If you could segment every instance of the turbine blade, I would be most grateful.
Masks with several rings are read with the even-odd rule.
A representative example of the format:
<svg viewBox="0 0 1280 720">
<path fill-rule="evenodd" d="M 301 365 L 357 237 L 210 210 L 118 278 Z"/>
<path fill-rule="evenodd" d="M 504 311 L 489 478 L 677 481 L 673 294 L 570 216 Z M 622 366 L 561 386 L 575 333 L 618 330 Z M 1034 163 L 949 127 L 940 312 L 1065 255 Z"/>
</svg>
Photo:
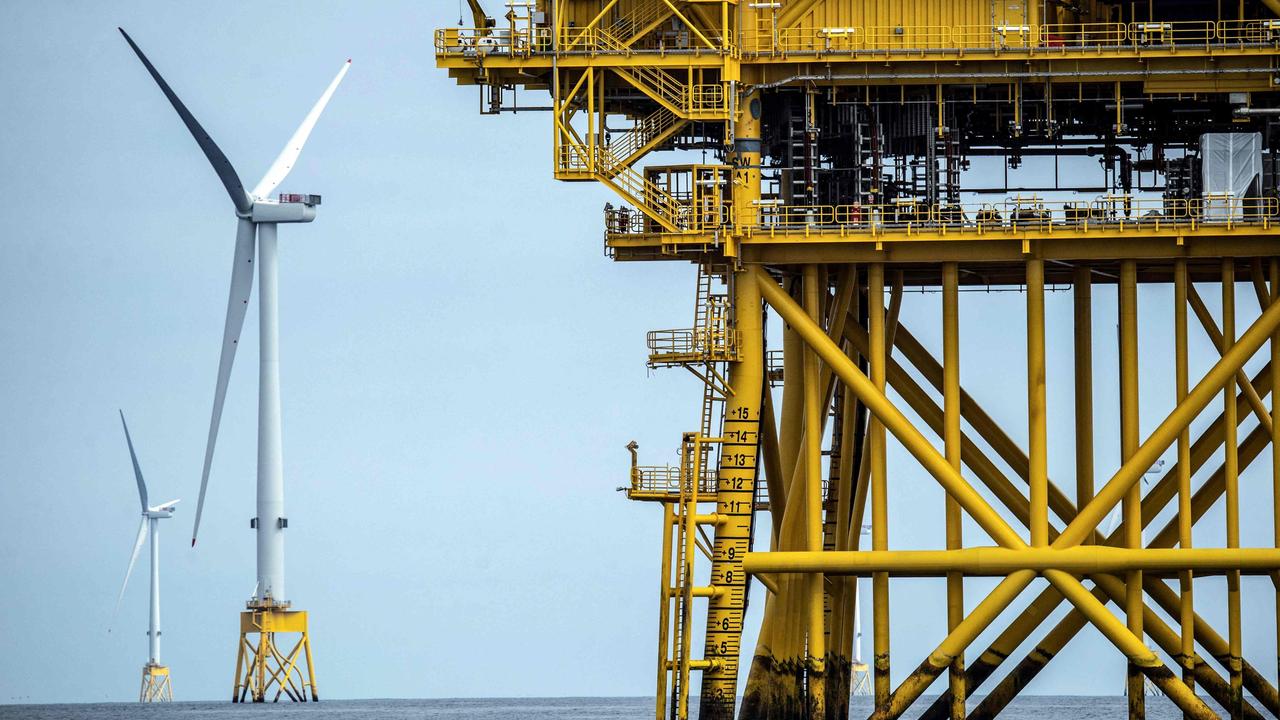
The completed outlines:
<svg viewBox="0 0 1280 720">
<path fill-rule="evenodd" d="M 119 410 L 120 416 L 130 454 L 138 489 L 143 513 L 148 510 L 148 495 L 145 483 L 136 455 L 122 410 Z"/>
<path fill-rule="evenodd" d="M 211 164 L 227 191 L 238 212 L 247 213 L 252 209 L 252 202 L 245 190 L 241 181 L 229 160 L 170 87 L 138 46 L 122 28 L 118 29 L 172 105 Z"/>
<path fill-rule="evenodd" d="M 228 382 L 253 285 L 253 260 L 255 252 L 256 227 L 249 219 L 241 218 L 238 222 L 232 275 L 212 413 L 203 465 L 200 489 L 192 534 L 192 546 L 194 547 L 200 524 L 212 460 Z"/>
<path fill-rule="evenodd" d="M 1118 525 L 1121 519 L 1121 507 L 1117 506 L 1112 510 L 1107 519 L 1107 528 L 1104 535 L 1108 536 L 1112 534 Z"/>
<path fill-rule="evenodd" d="M 148 518 L 144 515 L 141 520 L 129 563 L 112 615 L 112 624 L 113 624 L 124 594 L 133 569 L 135 565 L 141 549 L 146 540 L 146 536 L 147 522 Z"/>
<path fill-rule="evenodd" d="M 302 122 L 251 194 L 254 199 L 266 199 L 287 176 L 293 167 L 321 114 L 350 67 L 352 60 L 348 59 L 328 86 L 320 98 L 311 109 Z"/>
</svg>

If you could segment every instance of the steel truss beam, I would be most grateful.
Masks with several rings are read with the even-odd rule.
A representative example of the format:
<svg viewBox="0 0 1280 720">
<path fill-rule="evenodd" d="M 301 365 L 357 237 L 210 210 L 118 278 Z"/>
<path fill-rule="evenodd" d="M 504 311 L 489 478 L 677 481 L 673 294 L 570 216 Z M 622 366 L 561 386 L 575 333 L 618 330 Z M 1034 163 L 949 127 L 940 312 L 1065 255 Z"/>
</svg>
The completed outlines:
<svg viewBox="0 0 1280 720">
<path fill-rule="evenodd" d="M 897 717 L 1039 573 L 1129 658 L 1132 666 L 1163 690 L 1190 717 L 1214 717 L 1211 711 L 1141 642 L 1142 622 L 1150 611 L 1142 605 L 1141 580 L 1136 589 L 1116 588 L 1128 600 L 1131 627 L 1126 628 L 1072 575 L 1053 565 L 1063 565 L 1075 572 L 1125 569 L 1132 574 L 1143 569 L 1223 571 L 1235 574 L 1246 568 L 1241 555 L 1230 560 L 1214 551 L 1178 550 L 1163 559 L 1147 550 L 1079 546 L 1095 534 L 1097 524 L 1123 496 L 1130 496 L 1126 514 L 1127 535 L 1143 525 L 1141 502 L 1131 494 L 1144 470 L 1184 432 L 1189 423 L 1225 385 L 1234 387 L 1238 370 L 1280 326 L 1280 303 L 1272 302 L 1249 330 L 1229 347 L 1224 342 L 1222 358 L 1196 386 L 1179 399 L 1177 407 L 1144 443 L 1138 444 L 1135 432 L 1129 441 L 1124 464 L 1100 492 L 1068 520 L 1065 530 L 1041 549 L 1029 548 L 892 405 L 874 381 L 866 377 L 829 338 L 761 268 L 754 271 L 764 297 L 814 353 L 818 354 L 872 413 L 1001 547 L 968 551 L 970 566 L 958 557 L 931 567 L 936 572 L 975 570 L 983 565 L 975 557 L 984 550 L 993 558 L 1023 554 L 1027 562 L 1006 561 L 999 574 L 1013 572 L 956 627 L 933 654 L 884 702 L 878 702 L 875 717 Z M 1033 481 L 1034 507 L 1029 507 L 1034 536 L 1048 537 L 1049 527 L 1038 520 L 1048 509 L 1047 478 Z M 844 560 L 869 556 L 881 558 L 863 565 L 860 570 L 881 573 L 895 570 L 886 561 L 906 562 L 905 555 L 881 552 L 840 554 Z M 1277 555 L 1251 554 L 1254 569 L 1276 569 Z M 1241 697 L 1238 653 L 1232 653 L 1232 700 Z M 1122 286 L 1137 274 L 1122 265 Z M 877 369 L 873 316 L 872 341 L 873 377 Z M 1029 321 L 1034 332 L 1037 307 L 1029 305 Z M 1034 343 L 1030 352 L 1033 381 L 1037 361 Z M 841 571 L 827 560 L 820 562 L 825 570 Z M 872 265 L 870 286 L 874 294 L 876 270 Z M 1236 407 L 1235 393 L 1227 393 L 1230 408 Z M 1029 268 L 1035 288 L 1037 266 Z M 1137 401 L 1134 385 L 1131 403 Z M 1239 469 L 1228 468 L 1228 477 Z"/>
</svg>

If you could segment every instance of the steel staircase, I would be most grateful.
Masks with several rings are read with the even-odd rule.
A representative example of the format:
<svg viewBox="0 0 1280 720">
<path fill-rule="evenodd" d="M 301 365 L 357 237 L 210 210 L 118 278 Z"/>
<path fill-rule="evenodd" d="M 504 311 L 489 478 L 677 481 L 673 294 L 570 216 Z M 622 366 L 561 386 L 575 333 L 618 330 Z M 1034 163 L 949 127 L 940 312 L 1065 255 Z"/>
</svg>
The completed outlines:
<svg viewBox="0 0 1280 720">
<path fill-rule="evenodd" d="M 626 47 L 630 47 L 657 28 L 661 23 L 673 15 L 670 7 L 660 0 L 652 0 L 630 15 L 619 17 L 608 29 L 611 34 L 618 38 L 627 38 L 621 43 Z"/>
<path fill-rule="evenodd" d="M 635 122 L 633 127 L 609 143 L 608 148 L 612 157 L 613 167 L 632 166 L 642 157 L 658 147 L 682 129 L 688 121 L 679 117 L 665 106 L 661 106 L 651 114 Z"/>
</svg>

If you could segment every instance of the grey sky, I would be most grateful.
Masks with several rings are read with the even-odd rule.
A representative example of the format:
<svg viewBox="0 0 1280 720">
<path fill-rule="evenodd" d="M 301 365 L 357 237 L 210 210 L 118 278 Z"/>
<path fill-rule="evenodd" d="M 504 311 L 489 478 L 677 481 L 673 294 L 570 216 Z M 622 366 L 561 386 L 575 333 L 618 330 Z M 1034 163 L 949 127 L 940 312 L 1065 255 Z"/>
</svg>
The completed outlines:
<svg viewBox="0 0 1280 720">
<path fill-rule="evenodd" d="M 354 63 L 283 190 L 324 194 L 317 222 L 281 229 L 281 344 L 288 516 L 287 574 L 294 606 L 310 611 L 320 691 L 330 697 L 577 695 L 645 695 L 652 691 L 659 519 L 657 507 L 628 504 L 612 489 L 626 481 L 626 441 L 638 439 L 646 462 L 670 461 L 681 430 L 694 427 L 700 394 L 690 376 L 644 370 L 643 332 L 690 322 L 693 271 L 686 264 L 612 264 L 602 256 L 600 206 L 614 198 L 601 187 L 552 181 L 549 118 L 540 114 L 480 118 L 475 90 L 458 88 L 434 64 L 431 30 L 458 22 L 454 0 L 421 3 L 6 3 L 0 13 L 0 300 L 0 702 L 128 700 L 145 657 L 145 574 L 136 575 L 111 635 L 106 629 L 137 521 L 136 495 L 115 408 L 124 408 L 153 498 L 182 497 L 176 518 L 162 523 L 164 652 L 180 700 L 227 697 L 240 607 L 253 590 L 253 491 L 256 409 L 256 313 L 249 314 L 225 412 L 199 549 L 187 548 L 217 362 L 234 230 L 231 206 L 196 145 L 114 28 L 125 26 L 235 164 L 246 184 L 256 181 L 343 61 Z M 1025 435 L 1020 294 L 964 295 L 964 383 L 1021 440 Z M 891 458 L 894 547 L 942 547 L 941 492 L 898 451 Z M 906 581 L 894 584 L 894 675 L 906 675 L 943 635 L 941 582 Z M 1051 476 L 1071 488 L 1069 293 L 1050 300 Z M 1120 692 L 1122 660 L 1088 630 L 1034 686 L 1041 692 Z M 1143 333 L 1143 352 L 1159 360 L 1144 370 L 1144 431 L 1153 428 L 1173 404 L 1167 312 Z M 1114 416 L 1114 292 L 1099 287 L 1095 334 L 1100 347 L 1097 405 L 1102 418 Z M 1270 544 L 1268 468 L 1259 463 L 1244 475 L 1245 544 Z M 1245 654 L 1265 667 L 1275 655 L 1273 609 L 1247 580 Z M 935 349 L 938 296 L 911 294 L 903 320 Z M 1108 478 L 1118 451 L 1114 423 L 1099 422 L 1099 480 Z M 1222 618 L 1220 579 L 1198 584 L 1198 603 L 1209 618 Z M 1207 341 L 1194 332 L 1193 374 L 1213 361 Z M 1251 293 L 1240 292 L 1241 329 L 1257 314 Z M 1143 289 L 1142 303 L 1168 306 L 1168 292 Z M 1195 541 L 1221 542 L 1220 524 L 1207 523 Z M 986 349 L 999 342 L 1010 350 L 993 359 Z M 971 524 L 968 539 L 987 542 Z"/>
</svg>

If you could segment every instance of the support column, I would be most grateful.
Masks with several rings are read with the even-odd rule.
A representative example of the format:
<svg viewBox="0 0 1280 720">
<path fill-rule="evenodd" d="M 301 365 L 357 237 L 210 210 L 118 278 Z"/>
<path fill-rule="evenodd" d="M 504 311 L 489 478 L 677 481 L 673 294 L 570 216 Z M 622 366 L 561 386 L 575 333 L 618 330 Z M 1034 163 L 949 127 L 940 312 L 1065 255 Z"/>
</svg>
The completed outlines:
<svg viewBox="0 0 1280 720">
<path fill-rule="evenodd" d="M 746 229 L 755 225 L 761 191 L 761 118 L 763 113 L 761 96 L 758 92 L 742 96 L 740 110 L 734 126 L 734 142 L 730 159 L 733 169 L 732 197 L 735 235 L 726 238 L 725 254 L 729 257 L 737 257 L 736 237 Z"/>
<path fill-rule="evenodd" d="M 806 345 L 804 352 L 804 410 L 805 424 L 804 439 L 806 499 L 805 528 L 805 546 L 809 551 L 822 551 L 823 529 L 822 511 L 824 498 L 821 485 L 822 423 L 825 409 L 819 386 L 820 361 L 815 351 Z M 808 674 L 807 681 L 808 717 L 816 719 L 825 718 L 825 644 L 824 581 L 822 573 L 812 573 L 806 576 L 807 652 L 806 667 Z M 803 281 L 803 299 L 806 312 L 813 323 L 821 323 L 820 290 L 825 293 L 825 287 L 820 288 L 818 266 L 805 265 Z"/>
<path fill-rule="evenodd" d="M 1032 547 L 1048 547 L 1048 498 L 1045 339 L 1044 280 L 1044 265 L 1041 259 L 1031 259 L 1026 263 L 1027 297 L 1027 364 L 1029 443 L 1029 468 L 1030 537 Z"/>
<path fill-rule="evenodd" d="M 160 615 L 159 556 L 159 529 L 158 518 L 151 516 L 148 520 L 150 535 L 150 593 L 149 644 L 149 665 L 157 665 L 161 664 L 160 651 L 161 628 Z"/>
<path fill-rule="evenodd" d="M 1137 328 L 1137 282 L 1135 261 L 1127 260 L 1121 262 L 1119 293 L 1119 336 L 1121 439 L 1122 463 L 1127 463 L 1135 454 L 1139 445 L 1138 341 Z M 1137 639 L 1143 638 L 1143 605 L 1142 574 L 1141 570 L 1131 570 L 1126 575 L 1126 590 L 1125 609 L 1128 628 Z M 1125 525 L 1125 547 L 1142 548 L 1141 495 L 1141 481 L 1131 485 L 1123 500 L 1123 513 Z M 1145 685 L 1140 667 L 1131 661 L 1128 665 L 1126 688 L 1130 720 L 1145 719 Z"/>
<path fill-rule="evenodd" d="M 764 381 L 764 361 L 762 309 L 759 285 L 749 271 L 736 273 L 732 279 L 734 323 L 739 334 L 741 351 L 740 360 L 729 364 L 728 381 L 734 392 L 726 401 L 722 433 L 723 442 L 717 478 L 717 515 L 720 521 L 716 526 L 712 549 L 711 576 L 712 594 L 708 602 L 708 617 L 703 657 L 710 664 L 702 672 L 699 715 L 702 720 L 734 720 L 741 639 L 747 597 L 748 579 L 742 568 L 742 557 L 750 550 L 760 439 L 760 423 Z M 743 718 L 750 717 L 751 685 L 749 680 L 743 703 Z M 757 700 L 763 702 L 762 715 L 768 712 L 768 696 Z M 753 662 L 752 676 L 757 674 L 757 665 Z"/>
<path fill-rule="evenodd" d="M 1223 387 L 1225 428 L 1224 453 L 1226 523 L 1227 548 L 1238 548 L 1240 543 L 1239 526 L 1239 454 L 1237 425 L 1238 421 L 1234 382 L 1228 381 Z M 1229 655 L 1225 663 L 1230 675 L 1231 695 L 1230 707 L 1226 708 L 1233 720 L 1239 720 L 1243 714 L 1243 673 L 1242 658 L 1240 576 L 1239 572 L 1227 572 L 1227 582 Z M 1222 295 L 1222 334 L 1221 353 L 1225 356 L 1235 343 L 1235 268 L 1233 259 L 1225 259 L 1221 269 Z"/>
<path fill-rule="evenodd" d="M 959 357 L 958 267 L 956 263 L 945 263 L 943 267 L 943 327 L 944 443 L 947 460 L 957 472 L 961 472 L 962 452 Z M 965 659 L 963 649 L 951 663 L 949 671 L 950 707 L 950 720 L 964 720 L 966 713 Z M 947 612 L 948 632 L 954 632 L 964 619 L 963 573 L 953 572 L 947 574 Z M 947 550 L 958 550 L 963 546 L 961 508 L 953 497 L 946 495 L 944 501 L 946 544 Z"/>
<path fill-rule="evenodd" d="M 1187 289 L 1189 280 L 1186 259 L 1177 259 L 1174 266 L 1175 366 L 1176 402 L 1182 403 L 1189 391 L 1187 308 Z M 1194 694 L 1195 688 L 1195 669 L 1193 575 L 1190 570 L 1179 573 L 1179 601 L 1180 651 L 1178 661 L 1182 669 L 1182 680 Z M 1179 434 L 1177 444 L 1178 511 L 1177 515 L 1179 546 L 1185 549 L 1192 548 L 1191 470 L 1190 429 L 1187 425 Z"/>
<path fill-rule="evenodd" d="M 287 602 L 284 575 L 284 486 L 282 452 L 281 407 L 279 377 L 278 288 L 278 257 L 277 224 L 263 222 L 259 227 L 258 255 L 260 316 L 257 490 L 257 511 L 256 528 L 258 585 L 255 599 L 280 604 Z"/>
<path fill-rule="evenodd" d="M 1092 271 L 1088 266 L 1077 266 L 1074 271 L 1074 352 L 1075 436 L 1076 508 L 1081 507 L 1093 498 L 1094 488 L 1093 386 L 1091 289 Z"/>
<path fill-rule="evenodd" d="M 1280 387 L 1280 329 L 1272 335 L 1270 343 L 1271 355 L 1272 389 L 1273 388 L 1271 407 L 1272 421 L 1272 432 L 1271 443 L 1273 467 L 1273 529 L 1275 546 L 1280 549 L 1280 398 L 1280 393 L 1275 392 L 1275 388 Z M 1280 258 L 1272 258 L 1270 262 L 1270 298 L 1273 305 L 1280 300 Z M 1277 583 L 1276 606 L 1277 630 L 1277 647 L 1280 648 L 1280 583 Z M 1278 650 L 1277 677 L 1280 678 L 1280 652 Z"/>
<path fill-rule="evenodd" d="M 880 572 L 872 575 L 873 635 L 873 678 L 875 705 L 878 711 L 887 707 L 890 695 L 889 593 L 887 573 Z M 872 414 L 869 426 L 870 442 L 872 517 L 872 550 L 887 550 L 887 524 L 888 520 L 887 491 L 886 429 L 882 421 Z M 878 262 L 868 266 L 868 306 L 870 338 L 869 362 L 873 387 L 883 395 L 886 385 L 886 367 L 887 353 L 884 299 L 884 266 Z"/>
<path fill-rule="evenodd" d="M 789 654 L 790 629 L 778 618 L 786 618 L 791 605 L 793 580 L 785 578 L 778 581 L 779 593 L 769 599 L 743 694 L 740 719 L 774 718 L 803 712 L 803 697 L 797 699 L 796 657 Z M 752 431 L 760 431 L 759 412 L 750 405 L 763 395 L 763 347 L 760 288 L 751 270 L 735 275 L 735 306 L 745 361 L 730 367 L 733 394 L 726 406 L 726 428 L 730 419 L 742 419 Z M 699 717 L 703 720 L 730 720 L 734 718 L 742 618 L 745 613 L 745 596 L 740 599 L 712 597 L 706 649 L 721 656 L 721 666 L 704 671 Z M 784 393 L 778 414 L 778 477 L 769 479 L 770 503 L 786 503 L 786 510 L 771 509 L 773 545 L 782 545 L 784 516 L 794 515 L 790 482 L 798 455 L 799 439 L 797 431 L 802 415 L 802 348 L 794 332 L 784 325 Z M 761 129 L 762 106 L 760 93 L 742 95 L 734 121 L 731 163 L 733 167 L 732 208 L 736 237 L 754 224 L 760 195 Z M 750 520 L 733 532 L 743 537 L 740 551 L 721 566 L 746 582 L 741 563 L 750 535 Z M 737 246 L 733 235 L 726 239 L 725 256 L 737 256 Z M 729 643 L 727 656 L 712 639 L 722 637 Z M 722 536 L 729 535 L 728 527 L 716 527 L 717 550 Z M 713 584 L 716 580 L 717 560 L 713 559 Z M 756 463 L 754 445 L 750 449 L 753 468 Z M 747 507 L 753 507 L 754 495 L 747 497 Z M 745 365 L 748 360 L 759 365 L 754 370 Z M 726 475 L 722 466 L 721 489 Z M 729 630 L 724 628 L 724 620 L 729 619 Z"/>
<path fill-rule="evenodd" d="M 658 641 L 657 689 L 655 720 L 665 720 L 667 701 L 667 687 L 668 665 L 670 657 L 669 647 L 670 601 L 670 590 L 672 586 L 671 569 L 672 534 L 675 515 L 672 503 L 663 501 L 662 542 L 660 592 L 660 612 Z"/>
</svg>

